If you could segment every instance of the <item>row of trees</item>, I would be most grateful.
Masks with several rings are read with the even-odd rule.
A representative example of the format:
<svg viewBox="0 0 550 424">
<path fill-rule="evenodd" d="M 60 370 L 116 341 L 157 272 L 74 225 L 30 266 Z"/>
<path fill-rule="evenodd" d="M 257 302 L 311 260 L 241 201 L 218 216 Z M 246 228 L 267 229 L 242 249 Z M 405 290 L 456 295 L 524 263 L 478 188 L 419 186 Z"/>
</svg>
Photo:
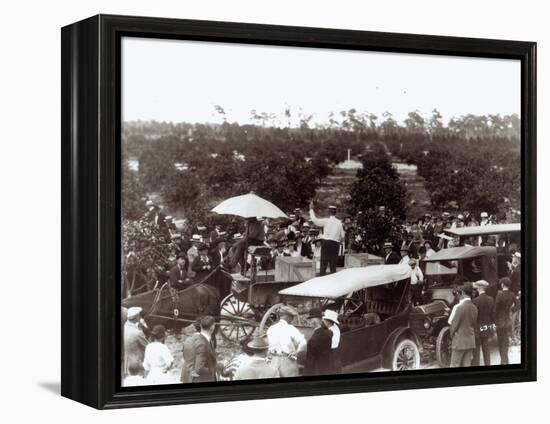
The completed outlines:
<svg viewBox="0 0 550 424">
<path fill-rule="evenodd" d="M 516 139 L 512 139 L 494 136 L 465 138 L 454 135 L 440 135 L 429 138 L 417 138 L 413 144 L 409 137 L 396 137 L 386 140 L 387 145 L 395 156 L 410 164 L 415 164 L 418 168 L 418 174 L 425 178 L 433 209 L 437 211 L 450 210 L 467 210 L 475 214 L 485 211 L 489 213 L 504 215 L 510 210 L 519 208 L 521 201 L 521 157 L 519 143 Z"/>
<path fill-rule="evenodd" d="M 354 108 L 329 114 L 325 122 L 312 123 L 314 115 L 302 112 L 294 113 L 287 108 L 282 115 L 252 110 L 250 118 L 251 124 L 240 125 L 228 123 L 224 108 L 216 104 L 215 109 L 222 118 L 223 124 L 205 125 L 184 122 L 178 123 L 150 121 L 134 121 L 125 123 L 124 132 L 126 136 L 143 136 L 147 138 L 158 138 L 166 136 L 173 136 L 181 139 L 198 131 L 211 138 L 234 138 L 244 131 L 253 131 L 258 128 L 268 128 L 297 134 L 302 130 L 312 129 L 319 130 L 342 130 L 359 134 L 371 133 L 377 136 L 386 135 L 424 135 L 429 137 L 454 135 L 468 139 L 473 137 L 519 139 L 521 122 L 518 114 L 504 115 L 497 114 L 479 115 L 468 114 L 452 118 L 445 124 L 442 114 L 435 108 L 428 117 L 418 111 L 411 111 L 400 124 L 391 112 L 385 112 L 379 116 L 367 111 L 359 111 Z"/>
<path fill-rule="evenodd" d="M 363 153 L 367 145 L 384 145 L 396 156 L 407 162 L 417 164 L 419 173 L 426 179 L 434 209 L 443 209 L 452 206 L 478 211 L 496 212 L 519 201 L 519 119 L 515 116 L 492 115 L 479 117 L 470 115 L 453 119 L 445 126 L 438 111 L 434 110 L 431 117 L 425 118 L 417 112 L 411 112 L 403 124 L 399 124 L 390 113 L 383 114 L 383 120 L 373 114 L 350 109 L 331 116 L 327 124 L 312 127 L 310 115 L 301 115 L 298 127 L 279 127 L 269 126 L 275 118 L 271 115 L 253 111 L 255 124 L 240 125 L 235 123 L 209 124 L 142 122 L 125 122 L 123 137 L 123 157 L 139 163 L 139 169 L 131 171 L 129 167 L 123 175 L 124 214 L 127 219 L 136 219 L 143 211 L 143 198 L 156 192 L 164 204 L 183 206 L 185 218 L 192 224 L 207 223 L 209 209 L 224 198 L 252 191 L 276 204 L 284 210 L 305 206 L 314 195 L 316 190 L 337 163 L 345 160 L 348 147 L 354 156 Z M 364 168 L 359 173 L 351 191 L 350 213 L 365 212 L 383 204 L 392 214 L 392 221 L 404 219 L 406 211 L 406 194 L 382 147 L 376 147 L 362 156 Z M 289 110 L 285 115 L 290 123 L 292 116 Z"/>
<path fill-rule="evenodd" d="M 142 212 L 140 203 L 134 201 L 154 193 L 158 193 L 165 205 L 184 205 L 184 216 L 193 224 L 203 223 L 210 209 L 219 201 L 228 197 L 252 191 L 276 204 L 284 210 L 291 210 L 296 207 L 304 207 L 315 194 L 315 190 L 332 171 L 333 166 L 345 159 L 347 147 L 356 155 L 364 146 L 365 141 L 357 138 L 353 133 L 342 130 L 332 130 L 264 128 L 250 125 L 224 124 L 218 126 L 194 125 L 183 131 L 181 126 L 171 136 L 162 130 L 159 136 L 137 131 L 135 126 L 124 137 L 124 157 L 135 161 L 138 165 L 137 171 L 128 170 L 123 174 L 128 184 L 124 210 L 126 218 L 133 219 Z"/>
</svg>

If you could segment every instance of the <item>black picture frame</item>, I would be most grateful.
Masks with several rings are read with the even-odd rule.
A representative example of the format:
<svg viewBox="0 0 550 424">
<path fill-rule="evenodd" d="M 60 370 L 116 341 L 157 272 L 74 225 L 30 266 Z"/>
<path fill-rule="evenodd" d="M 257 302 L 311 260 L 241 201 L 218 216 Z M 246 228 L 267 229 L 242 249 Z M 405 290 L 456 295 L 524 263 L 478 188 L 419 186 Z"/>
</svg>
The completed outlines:
<svg viewBox="0 0 550 424">
<path fill-rule="evenodd" d="M 316 395 L 372 391 L 536 381 L 536 63 L 536 42 L 527 42 L 265 25 L 123 16 L 98 15 L 62 28 L 62 172 L 62 395 L 96 408 L 112 408 Z M 399 373 L 378 373 L 283 380 L 224 382 L 162 387 L 156 386 L 127 389 L 120 388 L 120 323 L 119 282 L 121 254 L 120 229 L 120 160 L 121 104 L 120 41 L 123 36 L 321 48 L 516 59 L 521 61 L 522 240 L 523 246 L 522 287 L 522 360 L 520 365 L 494 366 L 486 368 L 425 370 Z"/>
</svg>

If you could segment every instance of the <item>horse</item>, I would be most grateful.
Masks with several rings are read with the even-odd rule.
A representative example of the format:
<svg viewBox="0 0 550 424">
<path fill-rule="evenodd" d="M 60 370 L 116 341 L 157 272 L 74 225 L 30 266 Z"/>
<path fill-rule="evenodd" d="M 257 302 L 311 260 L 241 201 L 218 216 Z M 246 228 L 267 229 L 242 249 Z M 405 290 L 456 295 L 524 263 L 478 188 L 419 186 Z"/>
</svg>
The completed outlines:
<svg viewBox="0 0 550 424">
<path fill-rule="evenodd" d="M 180 318 L 191 322 L 202 316 L 210 315 L 218 319 L 221 310 L 220 303 L 221 300 L 219 290 L 215 287 L 211 285 L 202 283 L 197 283 L 180 290 L 170 289 L 166 283 L 162 287 L 132 296 L 122 300 L 122 306 L 126 308 L 137 306 L 141 307 L 146 321 L 148 316 L 152 315 L 156 318 L 167 319 Z"/>
</svg>

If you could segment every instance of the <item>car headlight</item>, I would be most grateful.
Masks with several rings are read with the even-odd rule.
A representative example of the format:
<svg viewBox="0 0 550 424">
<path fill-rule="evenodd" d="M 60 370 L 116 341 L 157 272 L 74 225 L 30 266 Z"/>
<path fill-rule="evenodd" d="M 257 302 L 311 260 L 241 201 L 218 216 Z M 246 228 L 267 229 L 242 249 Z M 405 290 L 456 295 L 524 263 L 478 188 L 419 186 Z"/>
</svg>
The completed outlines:
<svg viewBox="0 0 550 424">
<path fill-rule="evenodd" d="M 425 329 L 429 329 L 431 327 L 431 323 L 430 320 L 426 319 L 425 319 L 423 324 Z"/>
</svg>

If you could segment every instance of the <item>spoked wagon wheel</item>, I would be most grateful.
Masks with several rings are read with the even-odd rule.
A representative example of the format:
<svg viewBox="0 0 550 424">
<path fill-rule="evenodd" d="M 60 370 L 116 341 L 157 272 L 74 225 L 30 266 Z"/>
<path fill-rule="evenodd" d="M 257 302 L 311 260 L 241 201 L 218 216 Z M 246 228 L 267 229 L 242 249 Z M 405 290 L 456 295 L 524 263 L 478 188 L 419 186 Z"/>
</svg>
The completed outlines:
<svg viewBox="0 0 550 424">
<path fill-rule="evenodd" d="M 241 342 L 250 338 L 255 330 L 256 326 L 252 324 L 255 318 L 254 312 L 248 303 L 239 300 L 232 294 L 230 294 L 222 300 L 220 305 L 221 307 L 219 327 L 220 332 L 223 338 L 231 342 Z"/>
<path fill-rule="evenodd" d="M 265 335 L 269 327 L 277 322 L 279 308 L 284 304 L 279 303 L 270 307 L 264 314 L 260 323 L 259 330 L 259 334 Z"/>
<path fill-rule="evenodd" d="M 442 368 L 447 368 L 450 366 L 451 352 L 451 339 L 449 327 L 445 325 L 440 331 L 437 337 L 436 342 L 436 357 L 437 361 Z"/>
<path fill-rule="evenodd" d="M 418 369 L 420 366 L 420 355 L 419 350 L 416 344 L 413 340 L 407 339 L 402 339 L 398 344 L 394 352 L 392 360 L 392 371 L 401 371 L 405 370 Z"/>
</svg>

